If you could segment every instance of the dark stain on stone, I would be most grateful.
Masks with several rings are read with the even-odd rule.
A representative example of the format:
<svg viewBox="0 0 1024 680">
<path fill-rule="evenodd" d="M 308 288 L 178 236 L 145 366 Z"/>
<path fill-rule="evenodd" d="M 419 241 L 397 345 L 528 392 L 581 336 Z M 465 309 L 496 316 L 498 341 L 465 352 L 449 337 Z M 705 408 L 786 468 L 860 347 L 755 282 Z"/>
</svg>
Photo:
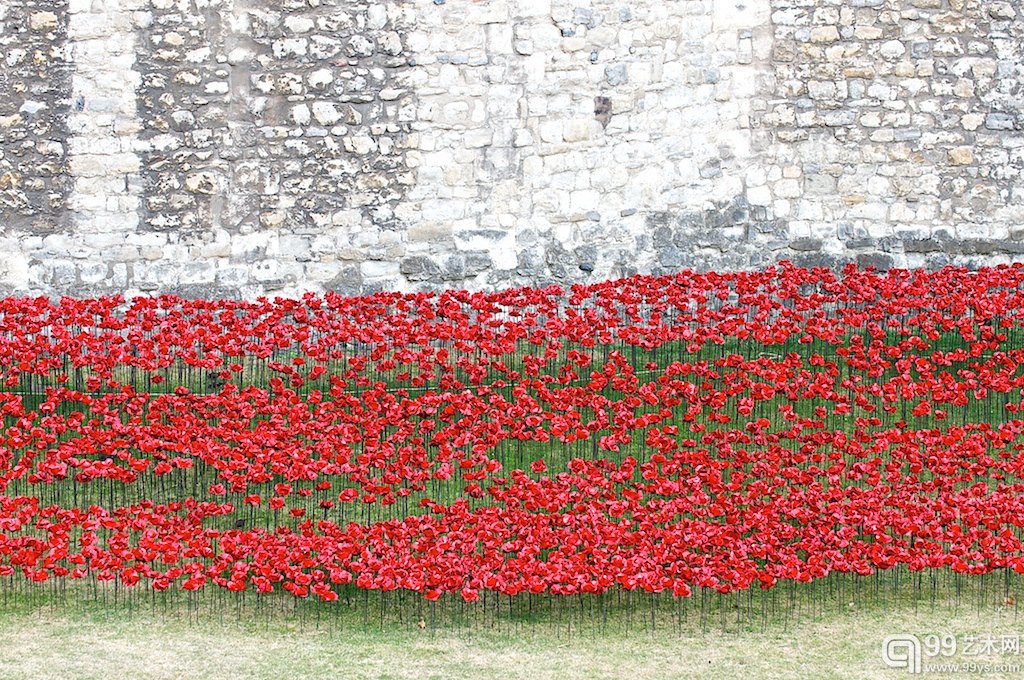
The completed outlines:
<svg viewBox="0 0 1024 680">
<path fill-rule="evenodd" d="M 606 128 L 612 117 L 612 101 L 609 97 L 601 96 L 594 97 L 594 108 L 595 118 Z"/>
<path fill-rule="evenodd" d="M 744 196 L 738 196 L 730 201 L 718 202 L 708 209 L 676 212 L 666 211 L 651 212 L 646 215 L 647 232 L 650 236 L 649 242 L 637 239 L 636 250 L 653 249 L 658 263 L 652 273 L 668 273 L 686 266 L 703 272 L 712 269 L 744 269 L 763 266 L 793 255 L 794 251 L 789 248 L 788 223 L 779 219 L 770 219 L 763 207 L 750 205 Z"/>
</svg>

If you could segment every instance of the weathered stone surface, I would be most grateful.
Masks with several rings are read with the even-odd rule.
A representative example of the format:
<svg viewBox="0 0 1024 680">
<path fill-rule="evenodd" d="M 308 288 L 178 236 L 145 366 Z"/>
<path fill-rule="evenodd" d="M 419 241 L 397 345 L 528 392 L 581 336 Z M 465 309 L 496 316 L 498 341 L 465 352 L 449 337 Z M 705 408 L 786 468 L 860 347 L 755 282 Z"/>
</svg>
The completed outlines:
<svg viewBox="0 0 1024 680">
<path fill-rule="evenodd" d="M 405 154 L 415 100 L 404 84 L 403 36 L 408 27 L 399 3 L 351 2 L 315 10 L 296 0 L 273 4 L 252 0 L 225 0 L 206 10 L 185 10 L 179 3 L 155 2 L 138 50 L 141 170 L 142 191 L 152 197 L 140 213 L 143 228 L 177 232 L 187 243 L 209 228 L 222 230 L 232 242 L 266 234 L 257 250 L 232 246 L 223 267 L 248 264 L 253 253 L 300 265 L 295 276 L 298 286 L 306 285 L 302 263 L 307 263 L 309 287 L 356 291 L 363 283 L 358 266 L 332 284 L 321 281 L 326 272 L 315 267 L 336 257 L 391 257 L 403 254 L 401 239 L 381 236 L 396 226 L 395 209 L 410 185 Z M 248 279 L 248 295 L 264 287 L 261 278 L 276 284 L 292 275 L 263 272 Z M 201 256 L 188 245 L 187 257 Z"/>
<path fill-rule="evenodd" d="M 59 0 L 17 1 L 0 6 L 0 233 L 27 232 L 49 232 L 59 227 L 73 179 L 67 174 L 67 118 L 65 112 L 70 103 L 72 66 L 67 59 L 67 22 L 66 3 Z M 28 285 L 27 267 L 0 267 L 5 288 Z"/>
<path fill-rule="evenodd" d="M 707 2 L 520 0 L 462 3 L 429 0 L 282 0 L 212 0 L 198 4 L 171 0 L 12 0 L 0 14 L 0 289 L 48 294 L 159 291 L 248 297 L 316 290 L 356 291 L 562 283 L 676 269 L 748 268 L 788 259 L 810 265 L 929 266 L 1002 262 L 1022 257 L 1024 14 L 1014 2 L 854 0 L 718 0 Z"/>
<path fill-rule="evenodd" d="M 410 281 L 423 281 L 438 280 L 441 276 L 443 271 L 442 266 L 430 258 L 423 256 L 414 256 L 402 260 L 400 268 L 400 272 Z"/>
</svg>

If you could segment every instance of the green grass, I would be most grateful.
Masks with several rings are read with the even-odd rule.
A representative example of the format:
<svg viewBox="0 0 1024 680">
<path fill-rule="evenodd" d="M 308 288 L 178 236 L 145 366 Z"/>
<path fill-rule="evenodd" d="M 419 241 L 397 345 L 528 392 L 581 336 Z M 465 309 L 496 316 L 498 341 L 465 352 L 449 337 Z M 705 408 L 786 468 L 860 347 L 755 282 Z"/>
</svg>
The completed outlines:
<svg viewBox="0 0 1024 680">
<path fill-rule="evenodd" d="M 673 623 L 664 598 L 652 627 L 646 595 L 636 594 L 632 609 L 611 599 L 604 619 L 575 616 L 564 607 L 558 617 L 538 600 L 535 616 L 511 621 L 498 617 L 488 626 L 480 605 L 462 621 L 397 620 L 397 607 L 378 601 L 386 613 L 384 623 L 364 619 L 357 602 L 326 610 L 285 597 L 266 599 L 266 610 L 231 606 L 230 597 L 207 599 L 198 604 L 174 595 L 142 608 L 69 599 L 63 606 L 40 589 L 9 598 L 0 615 L 0 674 L 5 678 L 508 678 L 898 678 L 908 671 L 887 668 L 881 661 L 882 639 L 897 633 L 953 635 L 962 643 L 969 636 L 1012 636 L 1024 633 L 1016 605 L 1007 605 L 1001 577 L 970 579 L 939 578 L 935 593 L 894 572 L 875 578 L 826 583 L 755 595 L 778 601 L 778 609 L 750 617 L 737 614 L 736 597 L 705 593 L 703 617 L 700 594 L 686 601 L 688 616 Z M 1017 663 L 1020 657 L 1002 653 L 981 657 L 959 653 L 952 658 L 925 658 L 925 662 Z M 563 598 L 565 607 L 581 606 L 582 598 Z M 989 673 L 984 677 L 1010 677 L 1014 674 Z"/>
</svg>

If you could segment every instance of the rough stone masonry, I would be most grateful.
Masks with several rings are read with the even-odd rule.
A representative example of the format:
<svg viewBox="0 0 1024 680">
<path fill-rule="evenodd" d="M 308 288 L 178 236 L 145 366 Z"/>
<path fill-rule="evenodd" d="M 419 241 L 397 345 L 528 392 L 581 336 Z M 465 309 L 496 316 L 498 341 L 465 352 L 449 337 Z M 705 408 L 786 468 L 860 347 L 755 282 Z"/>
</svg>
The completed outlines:
<svg viewBox="0 0 1024 680">
<path fill-rule="evenodd" d="M 0 5 L 0 293 L 73 294 L 172 292 L 190 296 L 296 295 L 303 291 L 495 287 L 604 279 L 638 272 L 759 267 L 785 258 L 806 265 L 938 266 L 949 262 L 974 266 L 1012 261 L 1024 254 L 1024 8 L 1019 0 L 386 0 L 10 0 Z"/>
</svg>

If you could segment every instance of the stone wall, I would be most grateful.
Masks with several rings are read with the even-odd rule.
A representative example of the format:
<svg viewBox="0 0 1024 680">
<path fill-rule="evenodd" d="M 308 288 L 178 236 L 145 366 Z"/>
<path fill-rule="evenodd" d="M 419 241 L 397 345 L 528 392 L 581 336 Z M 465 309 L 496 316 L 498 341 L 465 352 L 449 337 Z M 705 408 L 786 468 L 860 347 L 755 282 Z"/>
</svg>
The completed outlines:
<svg viewBox="0 0 1024 680">
<path fill-rule="evenodd" d="M 971 264 L 1006 260 L 1024 252 L 1024 132 L 1024 13 L 1019 2 L 944 0 L 817 2 L 812 6 L 800 0 L 773 0 L 771 71 L 764 92 L 769 101 L 757 124 L 772 163 L 764 166 L 770 182 L 766 195 L 776 215 L 789 219 L 789 237 L 799 239 L 800 247 L 830 254 L 830 261 L 856 254 L 860 261 L 881 265 L 936 266 L 952 260 Z"/>
<path fill-rule="evenodd" d="M 834 266 L 850 261 L 886 267 L 1007 262 L 1024 253 L 1024 10 L 1019 3 L 958 0 L 397 0 L 12 0 L 0 10 L 0 290 L 51 294 L 167 291 L 190 295 L 294 295 L 305 290 L 361 291 L 461 286 L 476 288 L 600 279 L 641 272 L 762 266 L 781 259 Z"/>
<path fill-rule="evenodd" d="M 67 0 L 40 0 L 33 2 L 0 3 L 0 281 L 25 289 L 28 283 L 29 259 L 20 254 L 22 240 L 30 238 L 40 243 L 41 236 L 70 228 L 66 201 L 74 179 L 67 173 L 67 143 L 69 135 L 71 68 L 67 47 Z"/>
</svg>

